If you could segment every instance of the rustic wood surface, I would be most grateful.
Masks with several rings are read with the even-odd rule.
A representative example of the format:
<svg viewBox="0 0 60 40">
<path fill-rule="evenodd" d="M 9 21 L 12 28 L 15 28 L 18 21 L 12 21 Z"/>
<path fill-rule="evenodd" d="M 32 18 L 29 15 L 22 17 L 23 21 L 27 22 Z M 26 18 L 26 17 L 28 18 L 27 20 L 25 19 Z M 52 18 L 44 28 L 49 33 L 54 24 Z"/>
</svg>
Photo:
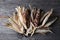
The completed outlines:
<svg viewBox="0 0 60 40">
<path fill-rule="evenodd" d="M 53 12 L 55 18 L 56 15 L 58 18 L 58 20 L 52 25 L 51 25 L 53 33 L 48 33 L 47 35 L 35 34 L 31 37 L 30 36 L 26 37 L 25 36 L 18 33 L 12 30 L 7 28 L 8 27 L 3 26 L 3 23 L 2 22 L 6 22 L 6 20 L 7 19 L 2 20 L 4 19 L 0 20 L 0 40 L 60 40 L 60 0 L 0 0 L 0 15 L 6 15 L 4 16 L 10 15 L 8 16 L 12 15 L 13 11 L 15 11 L 15 9 L 13 9 L 20 5 L 23 5 L 21 6 L 26 5 L 28 7 L 29 4 L 31 4 L 31 5 L 36 7 L 39 8 L 44 9 L 42 10 L 46 11 L 50 10 L 52 7 L 54 10 L 54 14 Z M 53 18 L 53 17 L 52 16 L 52 18 Z M 4 20 L 5 20 L 5 21 L 4 21 Z"/>
</svg>

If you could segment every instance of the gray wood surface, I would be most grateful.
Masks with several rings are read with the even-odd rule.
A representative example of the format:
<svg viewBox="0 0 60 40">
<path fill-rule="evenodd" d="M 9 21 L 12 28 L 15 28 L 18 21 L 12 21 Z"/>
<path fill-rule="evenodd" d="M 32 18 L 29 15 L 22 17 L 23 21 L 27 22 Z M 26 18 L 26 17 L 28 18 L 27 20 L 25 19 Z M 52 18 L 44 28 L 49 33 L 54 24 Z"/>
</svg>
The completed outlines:
<svg viewBox="0 0 60 40">
<path fill-rule="evenodd" d="M 20 5 L 24 5 L 28 6 L 30 3 L 32 6 L 36 6 L 35 7 L 43 9 L 45 11 L 47 11 L 51 9 L 52 7 L 54 10 L 54 14 L 53 12 L 54 16 L 57 16 L 58 18 L 58 20 L 52 25 L 51 25 L 53 33 L 48 33 L 47 35 L 35 34 L 31 37 L 30 36 L 26 37 L 23 35 L 19 34 L 16 32 L 12 30 L 7 28 L 4 26 L 2 26 L 3 23 L 1 22 L 7 22 L 5 20 L 7 19 L 1 20 L 0 21 L 0 40 L 60 40 L 60 0 L 0 0 L 0 15 L 9 15 L 10 16 L 11 15 L 14 10 L 15 12 L 15 9 L 13 9 Z M 53 17 L 52 18 L 53 20 Z"/>
</svg>

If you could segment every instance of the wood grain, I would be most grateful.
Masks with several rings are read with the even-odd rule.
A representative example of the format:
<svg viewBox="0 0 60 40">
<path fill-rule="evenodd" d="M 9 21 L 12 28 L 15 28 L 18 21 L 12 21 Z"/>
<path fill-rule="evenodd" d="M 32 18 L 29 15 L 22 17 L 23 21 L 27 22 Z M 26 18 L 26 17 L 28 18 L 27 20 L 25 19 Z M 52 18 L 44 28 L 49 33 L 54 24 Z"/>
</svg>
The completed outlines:
<svg viewBox="0 0 60 40">
<path fill-rule="evenodd" d="M 47 11 L 51 9 L 52 7 L 54 10 L 53 14 L 51 18 L 52 19 L 57 16 L 58 18 L 58 19 L 53 25 L 49 26 L 53 28 L 52 29 L 53 33 L 48 33 L 47 35 L 35 34 L 31 37 L 27 36 L 29 37 L 25 37 L 25 36 L 18 33 L 14 31 L 3 26 L 2 25 L 3 23 L 1 22 L 5 22 L 6 18 L 5 20 L 0 20 L 0 40 L 60 40 L 60 0 L 0 0 L 0 15 L 6 15 L 7 17 L 7 15 L 11 16 L 14 10 L 15 11 L 14 7 L 15 8 L 20 5 L 23 6 L 27 5 L 26 6 L 27 8 L 30 3 L 32 6 L 33 7 L 35 7 L 43 9 L 45 11 Z"/>
</svg>

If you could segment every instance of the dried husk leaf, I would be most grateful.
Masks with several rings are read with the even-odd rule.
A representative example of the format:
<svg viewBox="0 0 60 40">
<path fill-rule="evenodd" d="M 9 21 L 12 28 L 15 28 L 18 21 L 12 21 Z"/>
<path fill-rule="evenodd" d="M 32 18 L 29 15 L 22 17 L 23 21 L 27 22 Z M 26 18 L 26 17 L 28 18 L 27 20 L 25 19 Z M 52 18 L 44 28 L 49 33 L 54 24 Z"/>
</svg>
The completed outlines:
<svg viewBox="0 0 60 40">
<path fill-rule="evenodd" d="M 19 25 L 11 18 L 9 18 L 9 22 L 11 23 L 13 28 L 20 33 L 23 33 L 24 32 L 23 27 Z"/>
<path fill-rule="evenodd" d="M 23 19 L 22 12 L 22 8 L 20 8 L 20 5 L 17 9 L 16 7 L 16 11 L 18 12 L 19 20 L 19 22 L 20 20 L 25 29 L 27 29 L 27 27 L 25 23 L 24 24 L 25 20 Z"/>
</svg>

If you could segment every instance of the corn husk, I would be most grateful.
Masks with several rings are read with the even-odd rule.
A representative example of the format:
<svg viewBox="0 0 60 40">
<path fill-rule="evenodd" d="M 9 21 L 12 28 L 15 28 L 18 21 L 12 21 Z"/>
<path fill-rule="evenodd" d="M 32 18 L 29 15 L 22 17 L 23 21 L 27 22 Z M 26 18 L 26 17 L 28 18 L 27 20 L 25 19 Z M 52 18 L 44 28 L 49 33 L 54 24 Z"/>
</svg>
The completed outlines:
<svg viewBox="0 0 60 40">
<path fill-rule="evenodd" d="M 57 19 L 56 17 L 54 20 L 53 20 L 49 22 L 47 22 L 50 16 L 52 15 L 53 9 L 51 9 L 51 10 L 46 12 L 46 13 L 43 14 L 45 15 L 40 15 L 45 11 L 41 11 L 43 10 L 36 8 L 32 8 L 31 5 L 29 9 L 27 8 L 18 6 L 16 9 L 15 7 L 16 11 L 17 12 L 14 12 L 12 17 L 5 16 L 1 16 L 0 18 L 7 18 L 9 21 L 9 23 L 6 23 L 6 26 L 11 29 L 12 29 L 17 32 L 26 36 L 29 36 L 27 35 L 31 34 L 31 36 L 35 33 L 45 34 L 45 33 L 49 32 L 53 33 L 52 32 L 49 27 L 50 25 L 54 23 Z M 26 31 L 25 32 L 25 30 L 26 30 Z"/>
</svg>

